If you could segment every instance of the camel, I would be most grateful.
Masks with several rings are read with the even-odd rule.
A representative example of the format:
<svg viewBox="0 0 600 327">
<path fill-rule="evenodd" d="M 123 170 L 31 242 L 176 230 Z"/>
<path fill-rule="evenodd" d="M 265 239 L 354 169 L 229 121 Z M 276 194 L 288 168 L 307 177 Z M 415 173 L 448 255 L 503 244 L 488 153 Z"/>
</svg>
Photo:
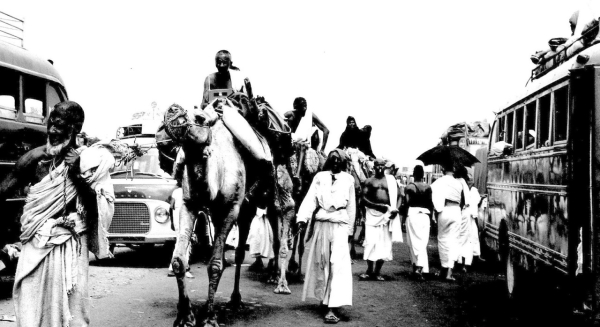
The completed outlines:
<svg viewBox="0 0 600 327">
<path fill-rule="evenodd" d="M 157 140 L 164 140 L 165 131 L 173 139 L 180 143 L 185 154 L 185 169 L 183 187 L 185 200 L 180 213 L 180 233 L 175 248 L 172 263 L 178 285 L 179 295 L 178 314 L 173 326 L 195 326 L 195 320 L 187 290 L 184 275 L 188 267 L 184 254 L 192 233 L 195 221 L 201 213 L 210 213 L 215 229 L 215 236 L 212 255 L 207 267 L 209 278 L 208 298 L 206 304 L 206 318 L 203 322 L 203 326 L 218 326 L 214 304 L 214 298 L 224 267 L 223 253 L 226 237 L 236 221 L 239 228 L 239 244 L 246 244 L 251 221 L 256 212 L 256 204 L 249 202 L 246 196 L 247 187 L 254 183 L 256 174 L 252 174 L 253 158 L 243 151 L 237 141 L 214 110 L 196 110 L 191 114 L 178 105 L 172 105 L 165 114 L 165 130 L 157 132 Z M 239 286 L 241 267 L 245 254 L 244 246 L 239 246 L 236 251 L 236 264 L 235 281 L 230 304 L 235 308 L 241 307 L 242 301 Z M 275 191 L 271 202 L 273 215 L 284 212 L 289 216 L 289 201 L 279 201 L 277 193 L 283 188 L 279 185 L 273 187 Z M 239 106 L 242 112 L 249 110 L 248 100 L 245 96 L 232 101 L 215 101 L 210 108 L 235 104 Z M 280 238 L 289 233 L 289 222 L 281 224 L 275 217 L 275 224 L 281 232 L 277 233 Z M 283 250 L 276 252 L 288 254 L 283 245 Z M 277 167 L 278 177 L 281 169 Z M 279 243 L 287 244 L 287 240 Z"/>
</svg>

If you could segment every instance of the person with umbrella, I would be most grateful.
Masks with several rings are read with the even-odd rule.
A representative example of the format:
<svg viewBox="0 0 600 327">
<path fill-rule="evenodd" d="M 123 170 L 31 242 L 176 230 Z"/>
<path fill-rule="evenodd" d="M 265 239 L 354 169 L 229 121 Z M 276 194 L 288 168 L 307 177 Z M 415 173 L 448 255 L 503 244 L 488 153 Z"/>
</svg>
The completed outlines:
<svg viewBox="0 0 600 327">
<path fill-rule="evenodd" d="M 453 282 L 452 270 L 460 254 L 461 247 L 459 241 L 460 226 L 462 217 L 462 208 L 468 187 L 454 177 L 455 167 L 470 166 L 480 161 L 467 151 L 457 146 L 445 146 L 437 146 L 421 154 L 417 159 L 422 161 L 425 165 L 434 164 L 440 164 L 445 175 L 438 179 L 431 185 L 432 191 L 432 200 L 435 211 L 435 220 L 438 225 L 438 242 L 439 254 L 442 267 L 445 271 L 445 279 Z"/>
<path fill-rule="evenodd" d="M 454 177 L 454 163 L 447 162 L 442 167 L 444 175 L 431 185 L 432 193 L 432 200 L 435 211 L 435 217 L 434 222 L 437 221 L 438 225 L 438 248 L 442 268 L 445 269 L 445 279 L 449 281 L 453 281 L 452 270 L 460 254 L 460 249 L 459 236 L 462 216 L 461 207 L 461 200 L 464 196 L 463 184 L 459 180 Z"/>
</svg>

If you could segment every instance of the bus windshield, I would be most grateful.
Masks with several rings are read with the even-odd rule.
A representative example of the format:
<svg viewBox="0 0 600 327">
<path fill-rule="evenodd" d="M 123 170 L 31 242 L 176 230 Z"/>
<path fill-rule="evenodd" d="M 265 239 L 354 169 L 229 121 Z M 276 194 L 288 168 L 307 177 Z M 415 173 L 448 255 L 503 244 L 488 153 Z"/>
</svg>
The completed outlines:
<svg viewBox="0 0 600 327">
<path fill-rule="evenodd" d="M 132 172 L 135 178 L 166 178 L 171 179 L 170 175 L 162 170 L 159 165 L 159 151 L 155 148 L 151 148 L 142 156 L 137 158 L 133 161 L 126 164 L 117 162 L 118 164 L 112 170 L 110 175 L 114 178 L 131 178 Z"/>
</svg>

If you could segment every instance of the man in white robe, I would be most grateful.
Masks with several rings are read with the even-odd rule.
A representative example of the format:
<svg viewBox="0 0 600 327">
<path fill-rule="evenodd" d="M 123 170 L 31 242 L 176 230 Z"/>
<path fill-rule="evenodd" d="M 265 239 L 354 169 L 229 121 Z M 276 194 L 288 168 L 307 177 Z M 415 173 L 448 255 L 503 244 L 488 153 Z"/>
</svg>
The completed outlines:
<svg viewBox="0 0 600 327">
<path fill-rule="evenodd" d="M 463 186 L 460 181 L 453 176 L 453 169 L 452 165 L 447 165 L 444 168 L 445 175 L 438 179 L 431 185 L 432 191 L 432 199 L 438 224 L 438 248 L 442 268 L 446 269 L 445 279 L 449 281 L 453 281 L 452 270 L 460 254 L 460 245 L 459 240 L 460 226 L 462 217 L 460 205 Z"/>
<path fill-rule="evenodd" d="M 34 184 L 29 191 L 21 219 L 22 233 L 20 237 L 23 245 L 16 271 L 13 296 L 18 327 L 76 327 L 89 326 L 88 266 L 88 249 L 99 258 L 111 257 L 107 234 L 114 210 L 114 193 L 108 170 L 114 165 L 114 158 L 105 148 L 98 146 L 77 148 L 75 138 L 80 131 L 84 118 L 83 110 L 76 102 L 66 101 L 56 105 L 48 120 L 48 144 L 29 151 L 17 163 L 13 171 L 7 175 L 0 185 L 0 199 L 4 199 L 14 190 L 28 183 Z"/>
<path fill-rule="evenodd" d="M 318 299 L 329 308 L 325 318 L 325 323 L 335 323 L 339 322 L 337 308 L 341 306 L 352 305 L 352 278 L 351 263 L 347 237 L 353 234 L 355 214 L 355 201 L 354 180 L 352 176 L 341 170 L 346 165 L 347 157 L 343 151 L 336 149 L 329 154 L 324 170 L 316 175 L 299 209 L 297 216 L 298 229 L 303 229 L 310 220 L 310 227 L 306 235 L 306 242 L 310 244 L 302 300 L 311 297 Z"/>
<path fill-rule="evenodd" d="M 463 263 L 463 271 L 466 272 L 466 267 L 471 265 L 475 255 L 480 256 L 480 248 L 477 225 L 478 213 L 478 206 L 481 198 L 477 189 L 473 185 L 473 168 L 466 168 L 466 183 L 462 185 L 465 189 L 465 205 L 462 211 L 461 232 L 460 238 L 461 246 L 461 250 L 458 261 Z"/>
<path fill-rule="evenodd" d="M 392 241 L 402 242 L 402 232 L 399 219 L 395 219 L 398 215 L 402 200 L 400 196 L 401 192 L 393 175 L 385 174 L 385 162 L 381 159 L 377 159 L 374 166 L 375 172 L 375 176 L 367 179 L 364 185 L 362 193 L 362 202 L 366 208 L 364 252 L 363 259 L 367 260 L 368 267 L 366 273 L 360 275 L 360 279 L 372 279 L 380 281 L 385 280 L 380 274 L 383 262 L 393 260 L 392 249 Z M 375 262 L 375 269 L 372 268 Z"/>
</svg>

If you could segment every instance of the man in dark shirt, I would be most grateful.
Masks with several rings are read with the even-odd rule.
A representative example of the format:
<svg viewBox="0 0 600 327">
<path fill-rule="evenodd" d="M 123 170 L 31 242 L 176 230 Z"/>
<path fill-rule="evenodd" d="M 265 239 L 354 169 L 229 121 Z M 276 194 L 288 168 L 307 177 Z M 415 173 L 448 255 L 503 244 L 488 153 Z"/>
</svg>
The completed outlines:
<svg viewBox="0 0 600 327">
<path fill-rule="evenodd" d="M 405 189 L 405 199 L 407 203 L 408 209 L 406 224 L 407 243 L 409 247 L 411 260 L 413 264 L 413 272 L 418 280 L 423 280 L 422 272 L 429 273 L 427 250 L 427 246 L 429 238 L 430 226 L 430 216 L 433 211 L 432 194 L 430 186 L 422 182 L 424 174 L 424 170 L 422 166 L 416 165 L 413 171 L 414 183 L 410 183 Z"/>
</svg>

